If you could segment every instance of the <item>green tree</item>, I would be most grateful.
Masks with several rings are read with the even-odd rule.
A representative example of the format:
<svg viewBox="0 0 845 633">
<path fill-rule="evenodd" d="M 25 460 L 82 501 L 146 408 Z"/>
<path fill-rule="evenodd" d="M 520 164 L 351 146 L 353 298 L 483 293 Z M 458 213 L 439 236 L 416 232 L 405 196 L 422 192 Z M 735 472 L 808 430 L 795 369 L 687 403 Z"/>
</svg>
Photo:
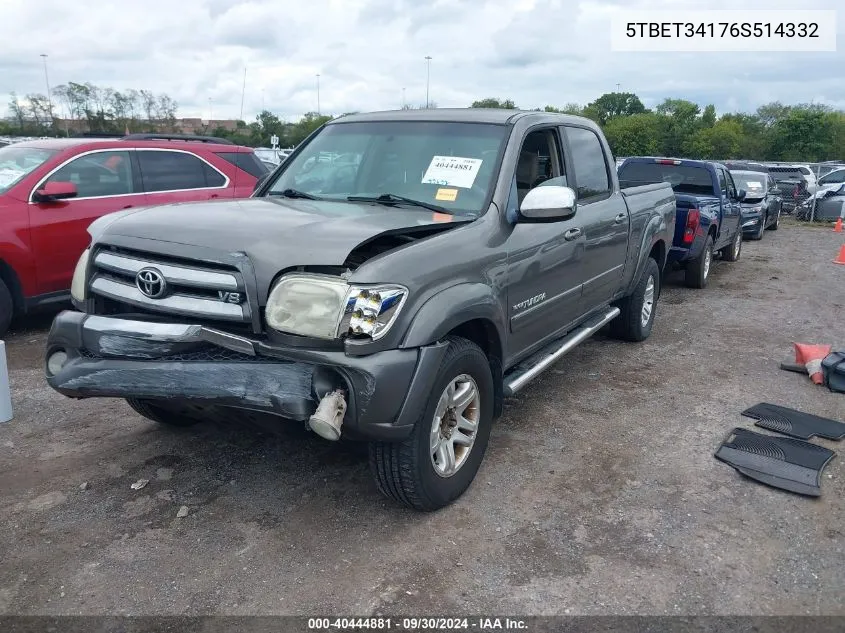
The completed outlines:
<svg viewBox="0 0 845 633">
<path fill-rule="evenodd" d="M 480 100 L 474 101 L 470 107 L 473 108 L 487 108 L 510 109 L 518 109 L 511 99 L 500 100 L 497 98 L 489 97 Z"/>
<path fill-rule="evenodd" d="M 740 151 L 742 144 L 742 127 L 738 122 L 724 119 L 719 121 L 712 127 L 705 127 L 698 130 L 684 142 L 685 155 L 691 158 L 720 160 L 741 158 Z"/>
<path fill-rule="evenodd" d="M 612 119 L 603 127 L 604 131 L 614 155 L 619 156 L 654 155 L 659 154 L 661 150 L 660 137 L 660 117 L 653 113 L 639 113 L 628 116 L 619 116 Z"/>
<path fill-rule="evenodd" d="M 841 157 L 835 155 L 843 150 L 841 145 L 837 148 L 832 144 L 837 135 L 837 119 L 842 119 L 840 115 L 820 106 L 796 106 L 791 108 L 786 116 L 776 121 L 771 127 L 769 153 L 776 160 L 813 162 Z"/>
<path fill-rule="evenodd" d="M 603 125 L 613 118 L 621 116 L 628 116 L 645 112 L 646 109 L 637 95 L 633 93 L 621 92 L 604 93 L 594 101 L 590 103 L 587 107 L 594 115 L 599 123 Z"/>
</svg>

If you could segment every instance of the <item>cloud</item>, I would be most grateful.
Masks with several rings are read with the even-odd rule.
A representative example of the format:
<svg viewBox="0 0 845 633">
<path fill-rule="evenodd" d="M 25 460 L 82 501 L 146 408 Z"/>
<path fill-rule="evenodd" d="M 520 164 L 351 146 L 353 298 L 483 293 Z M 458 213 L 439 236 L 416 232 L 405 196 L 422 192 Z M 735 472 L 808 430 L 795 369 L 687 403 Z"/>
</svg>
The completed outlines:
<svg viewBox="0 0 845 633">
<path fill-rule="evenodd" d="M 47 53 L 50 84 L 86 81 L 120 90 L 143 88 L 171 95 L 179 104 L 180 116 L 231 117 L 239 114 L 246 67 L 245 117 L 251 119 L 263 105 L 290 120 L 317 108 L 317 73 L 320 77 L 320 109 L 325 113 L 390 109 L 406 103 L 424 104 L 428 69 L 424 57 L 430 54 L 430 98 L 440 106 L 467 106 L 475 99 L 491 96 L 509 98 L 525 108 L 588 102 L 618 87 L 636 93 L 651 107 L 667 96 L 715 104 L 720 113 L 731 109 L 753 110 L 762 103 L 778 100 L 788 103 L 816 101 L 841 107 L 845 101 L 845 82 L 840 81 L 845 61 L 845 12 L 839 11 L 838 52 L 782 54 L 729 53 L 685 54 L 614 53 L 610 50 L 609 19 L 618 9 L 730 9 L 736 6 L 731 0 L 383 0 L 312 0 L 306 3 L 263 0 L 139 0 L 71 2 L 64 0 L 4 0 L 0 36 L 0 92 L 45 93 L 41 53 Z M 744 7 L 761 10 L 761 20 L 774 8 L 794 8 L 793 0 L 749 0 Z M 836 9 L 839 0 L 805 0 L 801 7 Z"/>
</svg>

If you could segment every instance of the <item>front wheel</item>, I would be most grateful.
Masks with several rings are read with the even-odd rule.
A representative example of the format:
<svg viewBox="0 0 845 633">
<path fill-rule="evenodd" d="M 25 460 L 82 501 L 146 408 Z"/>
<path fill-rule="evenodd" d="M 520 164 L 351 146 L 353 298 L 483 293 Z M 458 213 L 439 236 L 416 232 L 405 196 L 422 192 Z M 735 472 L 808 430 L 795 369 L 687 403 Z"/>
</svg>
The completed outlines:
<svg viewBox="0 0 845 633">
<path fill-rule="evenodd" d="M 720 251 L 722 259 L 731 262 L 737 262 L 740 258 L 742 243 L 742 233 L 740 228 L 737 232 L 731 244 Z"/>
<path fill-rule="evenodd" d="M 657 301 L 660 294 L 660 272 L 658 264 L 653 258 L 649 258 L 641 276 L 632 294 L 622 300 L 619 305 L 621 312 L 619 316 L 611 322 L 610 334 L 623 340 L 635 342 L 643 341 L 650 336 L 655 318 Z"/>
<path fill-rule="evenodd" d="M 779 229 L 779 223 L 781 212 L 779 208 L 775 220 L 771 227 L 769 227 L 769 230 L 775 231 Z"/>
<path fill-rule="evenodd" d="M 757 231 L 754 235 L 753 239 L 756 241 L 762 240 L 764 234 L 765 228 L 768 222 L 768 218 L 768 216 L 761 217 L 760 223 Z"/>
<path fill-rule="evenodd" d="M 388 497 L 416 510 L 431 511 L 444 507 L 462 495 L 473 481 L 484 455 L 492 426 L 494 397 L 493 380 L 488 359 L 475 343 L 459 337 L 447 337 L 449 345 L 439 369 L 426 405 L 409 438 L 401 442 L 372 442 L 369 447 L 370 465 L 379 490 Z"/>
</svg>

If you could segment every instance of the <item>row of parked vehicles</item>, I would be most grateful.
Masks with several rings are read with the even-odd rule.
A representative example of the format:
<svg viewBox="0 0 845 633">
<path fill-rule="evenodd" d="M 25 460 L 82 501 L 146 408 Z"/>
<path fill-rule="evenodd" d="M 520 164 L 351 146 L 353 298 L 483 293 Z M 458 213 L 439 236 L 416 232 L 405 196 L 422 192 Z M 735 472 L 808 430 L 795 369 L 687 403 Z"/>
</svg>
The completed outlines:
<svg viewBox="0 0 845 633">
<path fill-rule="evenodd" d="M 187 141 L 179 147 L 129 147 L 124 139 L 84 149 L 97 158 L 99 185 L 115 185 L 119 173 L 141 198 L 134 204 L 121 189 L 105 196 L 123 197 L 120 206 L 91 223 L 85 206 L 99 197 L 80 194 L 81 178 L 52 178 L 74 160 L 68 156 L 46 170 L 33 169 L 13 181 L 14 201 L 51 228 L 50 258 L 66 243 L 59 238 L 87 227 L 88 238 L 65 248 L 63 258 L 77 257 L 75 268 L 59 257 L 41 273 L 56 291 L 69 288 L 74 308 L 57 315 L 44 350 L 47 383 L 72 398 L 122 398 L 141 415 L 168 426 L 188 426 L 209 418 L 266 415 L 300 422 L 324 438 L 367 441 L 374 480 L 382 493 L 416 510 L 434 510 L 455 501 L 474 480 L 503 402 L 598 330 L 626 341 L 644 341 L 652 332 L 665 275 L 672 265 L 685 267 L 690 285 L 706 286 L 713 255 L 736 262 L 742 245 L 742 214 L 752 186 L 740 187 L 725 165 L 667 158 L 629 158 L 617 170 L 603 132 L 589 119 L 553 113 L 482 109 L 433 109 L 348 115 L 331 121 L 306 139 L 270 174 L 258 175 L 248 151 L 218 144 Z M 201 159 L 196 178 L 226 178 L 199 202 L 151 199 L 150 183 L 176 169 L 150 171 L 148 152 L 180 152 Z M 21 242 L 31 234 L 20 219 L 12 235 Z M 778 213 L 763 221 L 777 228 Z"/>
</svg>

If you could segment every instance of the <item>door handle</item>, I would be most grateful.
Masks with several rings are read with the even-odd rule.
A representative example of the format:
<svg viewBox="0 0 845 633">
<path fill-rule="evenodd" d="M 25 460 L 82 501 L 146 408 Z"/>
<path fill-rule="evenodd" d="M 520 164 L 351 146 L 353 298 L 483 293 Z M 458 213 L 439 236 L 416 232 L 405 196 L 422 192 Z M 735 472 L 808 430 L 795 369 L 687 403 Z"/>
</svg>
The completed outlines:
<svg viewBox="0 0 845 633">
<path fill-rule="evenodd" d="M 134 205 L 133 205 L 129 204 L 131 205 L 126 205 L 122 208 L 124 209 L 128 209 L 133 208 Z"/>
<path fill-rule="evenodd" d="M 624 213 L 620 213 L 615 217 L 614 222 L 614 223 L 618 224 L 622 222 L 626 219 L 626 214 Z"/>
<path fill-rule="evenodd" d="M 581 236 L 582 230 L 579 228 L 568 229 L 564 234 L 564 239 L 567 241 L 571 241 L 576 239 Z"/>
<path fill-rule="evenodd" d="M 211 194 L 210 197 L 212 199 L 218 198 L 219 194 Z"/>
</svg>

